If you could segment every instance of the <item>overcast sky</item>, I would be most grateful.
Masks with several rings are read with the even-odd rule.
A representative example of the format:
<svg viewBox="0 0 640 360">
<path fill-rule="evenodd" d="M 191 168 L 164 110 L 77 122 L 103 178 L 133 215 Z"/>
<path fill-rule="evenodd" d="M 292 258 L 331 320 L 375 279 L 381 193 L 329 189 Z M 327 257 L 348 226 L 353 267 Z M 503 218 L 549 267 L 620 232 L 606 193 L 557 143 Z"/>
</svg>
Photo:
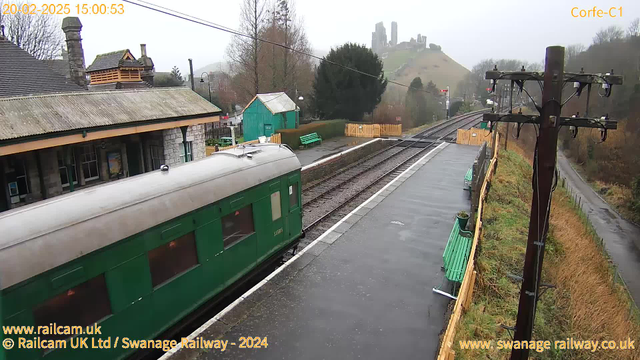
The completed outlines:
<svg viewBox="0 0 640 360">
<path fill-rule="evenodd" d="M 400 0 L 294 0 L 298 16 L 302 20 L 312 48 L 325 51 L 349 41 L 371 46 L 371 34 L 377 21 L 384 21 L 389 41 L 391 34 L 391 21 L 398 22 L 398 41 L 406 41 L 420 33 L 427 36 L 427 42 L 441 45 L 444 52 L 467 68 L 485 58 L 513 58 L 539 62 L 543 60 L 546 46 L 579 43 L 589 45 L 597 29 L 616 24 L 625 29 L 633 19 L 640 16 L 640 0 L 627 0 L 587 2 L 579 0 L 530 1 L 512 0 L 479 1 L 431 0 L 414 1 Z M 188 70 L 188 57 L 194 60 L 194 70 L 210 63 L 225 60 L 225 49 L 230 40 L 229 34 L 124 3 L 124 15 L 79 15 L 83 26 L 82 36 L 87 67 L 97 54 L 129 48 L 137 58 L 140 54 L 139 43 L 146 43 L 149 56 L 154 60 L 156 71 L 168 71 L 176 64 L 185 75 Z M 237 29 L 242 0 L 207 1 L 201 0 L 148 0 L 153 3 Z M 608 11 L 611 7 L 622 8 L 622 15 L 615 18 L 573 18 L 571 8 L 590 9 L 594 7 Z M 100 3 L 119 3 L 119 0 L 111 0 Z M 80 3 L 92 4 L 97 2 L 84 1 Z M 72 5 L 81 1 L 69 0 Z"/>
</svg>

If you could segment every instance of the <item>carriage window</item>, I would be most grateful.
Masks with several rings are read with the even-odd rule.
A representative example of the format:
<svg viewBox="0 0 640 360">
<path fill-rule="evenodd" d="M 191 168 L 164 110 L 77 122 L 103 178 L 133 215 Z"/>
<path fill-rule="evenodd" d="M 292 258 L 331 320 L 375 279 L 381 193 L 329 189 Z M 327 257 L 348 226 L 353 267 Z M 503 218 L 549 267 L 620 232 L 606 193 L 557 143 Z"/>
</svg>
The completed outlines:
<svg viewBox="0 0 640 360">
<path fill-rule="evenodd" d="M 222 220 L 224 249 L 226 249 L 232 245 L 240 241 L 254 232 L 254 228 L 252 212 L 252 204 L 223 217 Z"/>
<path fill-rule="evenodd" d="M 280 218 L 281 218 L 281 208 L 280 195 L 280 191 L 271 194 L 271 196 L 272 221 L 274 221 Z"/>
<path fill-rule="evenodd" d="M 289 186 L 289 201 L 290 209 L 294 208 L 294 207 L 298 206 L 298 185 L 299 184 L 295 183 Z"/>
<path fill-rule="evenodd" d="M 155 287 L 169 280 L 179 274 L 197 265 L 198 263 L 195 239 L 195 233 L 191 232 L 160 246 L 148 252 L 152 281 L 152 286 Z"/>
<path fill-rule="evenodd" d="M 106 284 L 104 275 L 100 275 L 88 281 L 68 290 L 63 293 L 58 295 L 35 308 L 33 313 L 36 326 L 49 326 L 52 322 L 58 326 L 81 326 L 83 330 L 88 326 L 93 324 L 104 318 L 112 313 Z M 49 335 L 42 337 L 48 339 L 64 339 L 70 337 L 70 335 Z"/>
</svg>

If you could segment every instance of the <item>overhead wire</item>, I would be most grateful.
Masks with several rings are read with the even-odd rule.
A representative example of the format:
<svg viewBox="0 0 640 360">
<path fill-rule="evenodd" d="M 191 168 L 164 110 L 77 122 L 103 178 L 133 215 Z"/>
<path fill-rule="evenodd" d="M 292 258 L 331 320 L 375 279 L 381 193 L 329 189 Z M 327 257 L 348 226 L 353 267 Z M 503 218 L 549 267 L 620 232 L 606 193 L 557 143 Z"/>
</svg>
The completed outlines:
<svg viewBox="0 0 640 360">
<path fill-rule="evenodd" d="M 168 8 L 157 5 L 153 3 L 141 0 L 134 1 L 128 0 L 120 0 L 123 2 L 138 6 L 150 10 L 180 19 L 229 33 L 238 36 L 247 38 L 280 47 L 284 49 L 328 63 L 362 75 L 374 78 L 379 80 L 379 76 L 361 71 L 352 67 L 348 66 L 326 59 L 326 57 L 321 57 L 295 49 L 280 43 L 246 34 L 234 29 L 206 20 Z M 388 83 L 408 88 L 412 88 L 408 85 L 388 79 L 385 79 Z M 424 89 L 420 91 L 431 94 L 432 92 Z"/>
</svg>

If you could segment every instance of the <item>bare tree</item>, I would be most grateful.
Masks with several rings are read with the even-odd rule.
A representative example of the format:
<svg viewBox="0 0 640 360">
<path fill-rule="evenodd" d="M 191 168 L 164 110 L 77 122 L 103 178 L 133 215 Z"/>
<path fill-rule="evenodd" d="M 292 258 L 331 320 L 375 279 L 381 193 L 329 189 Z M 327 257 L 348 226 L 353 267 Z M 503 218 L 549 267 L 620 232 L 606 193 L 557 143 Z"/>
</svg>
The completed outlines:
<svg viewBox="0 0 640 360">
<path fill-rule="evenodd" d="M 244 34 L 250 35 L 251 38 L 235 35 L 227 49 L 227 54 L 232 72 L 244 78 L 244 87 L 245 92 L 256 94 L 260 92 L 259 81 L 259 55 L 261 44 L 258 39 L 262 29 L 265 18 L 265 9 L 266 3 L 262 0 L 244 0 L 241 11 L 239 31 Z"/>
<path fill-rule="evenodd" d="M 640 36 L 640 18 L 637 18 L 632 21 L 627 29 L 627 36 L 630 37 Z"/>
<path fill-rule="evenodd" d="M 612 42 L 617 41 L 623 39 L 624 33 L 622 29 L 616 26 L 611 26 L 604 29 L 598 31 L 593 39 L 593 43 L 597 45 L 598 44 L 602 44 L 608 42 Z"/>
<path fill-rule="evenodd" d="M 300 52 L 309 53 L 311 49 L 301 21 L 297 17 L 293 0 L 279 0 L 275 3 L 274 18 L 267 32 L 268 40 L 284 45 L 284 48 L 275 49 L 276 47 L 272 45 L 272 57 L 273 67 L 279 69 L 273 89 L 287 92 L 290 96 L 294 96 L 294 91 L 303 88 L 305 92 L 311 89 L 304 85 L 308 82 L 310 86 L 311 77 L 306 75 L 311 72 L 311 61 L 307 56 L 300 54 Z"/>
<path fill-rule="evenodd" d="M 258 38 L 266 40 L 271 43 L 262 43 L 258 42 L 256 55 L 253 39 L 236 37 L 227 50 L 227 56 L 234 76 L 233 83 L 240 101 L 248 101 L 257 93 L 256 89 L 265 92 L 285 91 L 291 98 L 297 97 L 295 93 L 302 94 L 310 94 L 313 80 L 313 66 L 310 58 L 298 52 L 311 53 L 311 48 L 307 39 L 302 22 L 296 15 L 293 0 L 275 0 L 267 5 L 258 4 Z M 245 1 L 243 12 L 243 22 L 250 24 L 241 31 L 250 35 L 255 28 L 251 25 L 256 23 L 256 16 L 246 19 L 244 8 L 256 9 L 256 0 L 251 0 L 249 5 Z"/>
<path fill-rule="evenodd" d="M 53 15 L 31 14 L 23 14 L 19 12 L 15 14 L 8 14 L 0 15 L 0 24 L 5 25 L 5 34 L 8 40 L 12 42 L 26 51 L 36 58 L 42 60 L 49 59 L 53 59 L 59 56 L 64 42 L 64 37 L 60 27 L 59 18 Z M 18 8 L 26 7 L 30 3 L 16 2 Z M 0 10 L 4 1 L 0 0 Z"/>
<path fill-rule="evenodd" d="M 565 67 L 572 63 L 577 57 L 580 53 L 582 53 L 586 49 L 584 45 L 582 44 L 573 44 L 568 46 L 567 46 L 565 50 Z M 571 69 L 574 70 L 576 69 Z"/>
</svg>

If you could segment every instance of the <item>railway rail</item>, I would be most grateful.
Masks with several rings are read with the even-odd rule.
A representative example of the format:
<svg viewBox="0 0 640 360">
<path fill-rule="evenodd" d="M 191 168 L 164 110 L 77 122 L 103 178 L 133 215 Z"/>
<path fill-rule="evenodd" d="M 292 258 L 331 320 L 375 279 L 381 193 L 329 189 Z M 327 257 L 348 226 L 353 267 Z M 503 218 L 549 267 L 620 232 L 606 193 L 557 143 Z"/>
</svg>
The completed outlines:
<svg viewBox="0 0 640 360">
<path fill-rule="evenodd" d="M 453 126 L 457 129 L 463 127 L 468 127 L 479 122 L 477 115 L 483 112 L 483 110 L 465 114 L 442 122 L 430 127 L 406 140 L 400 140 L 395 144 L 391 146 L 377 151 L 369 155 L 358 161 L 351 164 L 337 172 L 331 174 L 321 179 L 316 180 L 303 188 L 303 205 L 313 202 L 314 199 L 320 196 L 324 193 L 333 189 L 336 182 L 336 178 L 343 179 L 350 179 L 363 173 L 368 171 L 372 168 L 371 164 L 376 165 L 380 164 L 403 152 L 408 148 L 415 147 L 419 144 L 427 144 L 424 139 L 438 134 L 444 130 Z M 472 121 L 467 121 L 460 127 L 460 123 L 468 119 L 472 117 Z M 359 169 L 354 172 L 353 169 Z M 378 160 L 379 156 L 382 160 Z"/>
</svg>

